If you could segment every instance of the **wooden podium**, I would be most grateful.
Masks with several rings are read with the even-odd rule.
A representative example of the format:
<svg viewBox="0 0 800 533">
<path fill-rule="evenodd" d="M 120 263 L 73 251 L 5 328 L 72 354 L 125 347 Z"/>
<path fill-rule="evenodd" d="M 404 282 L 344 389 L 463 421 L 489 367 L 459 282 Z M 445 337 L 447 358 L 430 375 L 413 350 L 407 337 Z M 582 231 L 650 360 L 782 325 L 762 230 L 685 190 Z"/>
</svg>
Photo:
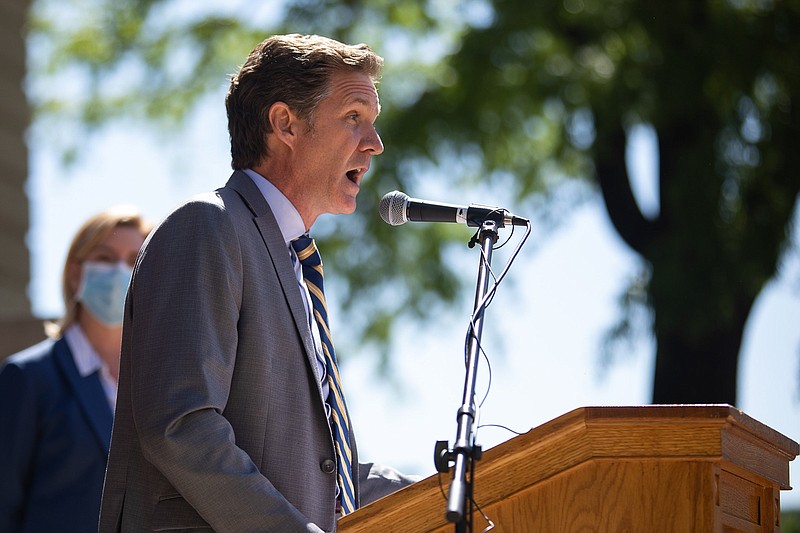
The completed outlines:
<svg viewBox="0 0 800 533">
<path fill-rule="evenodd" d="M 477 463 L 474 484 L 475 500 L 496 526 L 493 532 L 536 533 L 617 533 L 689 533 L 780 532 L 780 490 L 790 490 L 788 465 L 799 453 L 797 443 L 728 405 L 678 405 L 630 407 L 582 407 L 486 451 Z M 369 505 L 339 520 L 340 533 L 399 533 L 452 532 L 456 527 L 445 520 L 446 496 L 451 477 L 434 475 Z M 487 524 L 477 511 L 474 515 L 474 532 L 481 532 Z"/>
</svg>

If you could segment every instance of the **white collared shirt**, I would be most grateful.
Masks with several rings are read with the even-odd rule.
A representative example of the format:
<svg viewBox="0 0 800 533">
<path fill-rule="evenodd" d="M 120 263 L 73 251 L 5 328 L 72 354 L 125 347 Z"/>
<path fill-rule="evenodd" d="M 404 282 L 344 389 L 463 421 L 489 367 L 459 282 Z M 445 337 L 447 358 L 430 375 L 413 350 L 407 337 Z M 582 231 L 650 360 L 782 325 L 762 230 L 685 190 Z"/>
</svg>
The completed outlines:
<svg viewBox="0 0 800 533">
<path fill-rule="evenodd" d="M 329 387 L 326 377 L 326 366 L 322 343 L 317 323 L 313 316 L 313 306 L 310 295 L 302 274 L 302 267 L 292 246 L 291 241 L 305 234 L 306 229 L 301 216 L 295 207 L 277 187 L 252 169 L 244 169 L 245 173 L 250 177 L 263 195 L 275 217 L 292 261 L 296 278 L 300 287 L 306 311 L 307 318 L 312 334 L 316 355 L 318 375 L 324 399 L 328 399 Z"/>
<path fill-rule="evenodd" d="M 72 324 L 64 333 L 64 337 L 72 353 L 74 361 L 80 376 L 85 378 L 95 372 L 99 372 L 100 381 L 112 412 L 114 412 L 118 386 L 117 382 L 112 376 L 107 366 L 91 344 L 82 329 L 78 324 Z"/>
</svg>

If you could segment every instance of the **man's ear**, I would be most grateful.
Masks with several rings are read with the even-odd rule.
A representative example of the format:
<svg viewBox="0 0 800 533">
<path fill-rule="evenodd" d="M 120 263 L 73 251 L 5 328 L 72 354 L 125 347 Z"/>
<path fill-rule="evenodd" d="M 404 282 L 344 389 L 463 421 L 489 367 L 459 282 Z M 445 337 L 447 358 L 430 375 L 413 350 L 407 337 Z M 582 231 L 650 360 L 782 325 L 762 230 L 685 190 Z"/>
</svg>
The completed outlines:
<svg viewBox="0 0 800 533">
<path fill-rule="evenodd" d="M 285 102 L 276 102 L 270 108 L 268 115 L 272 132 L 276 138 L 288 146 L 293 147 L 296 141 L 300 123 L 298 118 Z"/>
</svg>

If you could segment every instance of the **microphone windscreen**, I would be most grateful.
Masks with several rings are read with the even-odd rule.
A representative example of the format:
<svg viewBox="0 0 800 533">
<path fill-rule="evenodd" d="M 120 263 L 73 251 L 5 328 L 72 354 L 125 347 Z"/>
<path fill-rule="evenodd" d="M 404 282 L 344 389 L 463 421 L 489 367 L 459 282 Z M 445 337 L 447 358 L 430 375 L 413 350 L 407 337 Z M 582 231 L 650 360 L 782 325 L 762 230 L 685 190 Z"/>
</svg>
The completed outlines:
<svg viewBox="0 0 800 533">
<path fill-rule="evenodd" d="M 386 223 L 394 226 L 403 224 L 408 221 L 406 210 L 406 205 L 409 198 L 405 193 L 398 191 L 393 191 L 384 195 L 380 202 L 379 209 L 380 216 Z"/>
</svg>

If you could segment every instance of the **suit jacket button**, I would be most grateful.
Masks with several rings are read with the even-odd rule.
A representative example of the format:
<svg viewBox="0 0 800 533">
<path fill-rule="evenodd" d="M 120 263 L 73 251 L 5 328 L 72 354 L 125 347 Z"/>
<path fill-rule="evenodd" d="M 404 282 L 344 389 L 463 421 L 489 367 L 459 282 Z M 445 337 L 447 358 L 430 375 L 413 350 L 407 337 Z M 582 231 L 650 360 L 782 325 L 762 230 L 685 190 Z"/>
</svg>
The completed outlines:
<svg viewBox="0 0 800 533">
<path fill-rule="evenodd" d="M 333 474 L 336 470 L 336 462 L 330 459 L 327 459 L 321 462 L 321 469 L 324 473 L 329 474 Z"/>
</svg>

